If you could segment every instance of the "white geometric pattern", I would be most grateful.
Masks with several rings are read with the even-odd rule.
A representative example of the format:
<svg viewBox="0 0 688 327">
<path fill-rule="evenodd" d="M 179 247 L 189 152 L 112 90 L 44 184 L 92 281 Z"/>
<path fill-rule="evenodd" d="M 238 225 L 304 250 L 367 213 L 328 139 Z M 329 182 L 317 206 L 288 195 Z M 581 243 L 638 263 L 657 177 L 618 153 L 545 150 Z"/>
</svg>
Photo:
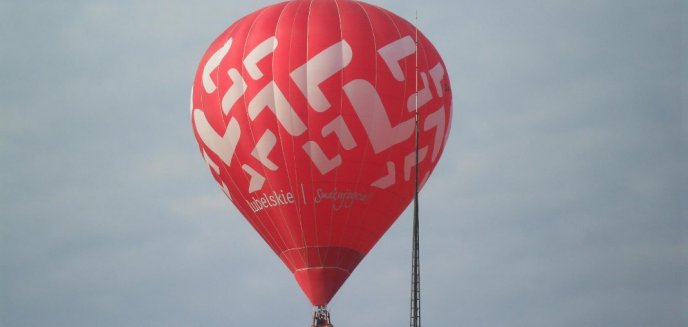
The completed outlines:
<svg viewBox="0 0 688 327">
<path fill-rule="evenodd" d="M 265 177 L 259 173 L 247 164 L 243 164 L 245 165 L 242 165 L 242 169 L 249 174 L 250 178 L 249 187 L 249 193 L 252 193 L 261 190 L 265 182 Z"/>
<path fill-rule="evenodd" d="M 388 161 L 386 164 L 387 168 L 387 174 L 372 183 L 371 186 L 381 189 L 385 189 L 389 187 L 395 183 L 396 181 L 395 165 L 392 161 Z"/>
<path fill-rule="evenodd" d="M 359 145 L 351 130 L 354 125 L 362 126 L 373 153 L 377 155 L 411 138 L 415 129 L 415 120 L 411 119 L 393 123 L 375 86 L 368 80 L 355 78 L 343 83 L 342 90 L 355 114 L 347 116 L 337 115 L 322 127 L 320 133 L 323 139 L 334 135 L 341 147 L 323 149 L 317 139 L 302 140 L 300 146 L 321 175 L 328 174 L 343 164 L 343 158 L 339 151 L 351 151 Z M 246 80 L 237 67 L 227 68 L 226 73 L 232 84 L 221 97 L 221 108 L 227 125 L 224 134 L 219 134 L 210 124 L 202 109 L 192 109 L 192 118 L 200 139 L 207 149 L 219 157 L 225 165 L 230 166 L 240 138 L 247 142 L 253 138 L 241 138 L 241 126 L 230 110 L 239 102 L 246 103 L 246 111 L 250 120 L 265 119 L 260 116 L 267 108 L 286 132 L 295 139 L 308 131 L 308 126 L 294 108 L 283 91 L 274 80 L 261 83 L 261 89 L 250 99 L 244 98 L 249 87 Z M 356 57 L 347 40 L 340 40 L 313 56 L 306 62 L 292 71 L 289 76 L 315 113 L 310 114 L 324 113 L 332 106 L 320 84 L 334 77 L 351 63 Z M 444 97 L 441 82 L 447 73 L 440 62 L 429 70 L 418 72 L 420 90 L 407 98 L 406 109 L 410 112 L 425 106 L 433 100 L 432 84 L 438 97 Z M 406 81 L 401 61 L 417 52 L 415 42 L 411 36 L 404 36 L 382 47 L 377 52 L 397 81 Z M 258 66 L 261 61 L 276 51 L 278 44 L 277 37 L 271 36 L 249 51 L 242 62 L 250 81 L 262 80 L 265 75 Z M 437 160 L 446 135 L 447 125 L 447 110 L 442 106 L 437 110 L 424 116 L 421 122 L 424 133 L 435 129 L 432 145 L 432 163 Z M 409 182 L 415 162 L 415 151 L 401 158 L 386 161 L 386 174 L 378 178 L 369 185 L 384 190 L 397 183 L 397 163 L 402 167 L 404 180 Z M 250 153 L 253 158 L 269 171 L 277 171 L 280 167 L 268 157 L 278 145 L 275 130 L 265 129 Z M 202 76 L 203 87 L 208 94 L 216 91 L 217 86 L 212 78 L 223 59 L 228 53 L 232 45 L 231 37 L 222 47 L 212 54 L 203 67 Z M 267 178 L 253 168 L 251 162 L 242 162 L 242 168 L 249 176 L 249 194 L 261 190 Z M 204 158 L 215 174 L 220 175 L 220 167 L 203 151 Z M 419 162 L 428 157 L 429 145 L 419 149 Z M 229 195 L 227 186 L 222 182 L 223 191 Z M 429 177 L 427 172 L 423 178 L 423 183 Z M 310 137 L 317 135 L 309 133 Z"/>
<path fill-rule="evenodd" d="M 375 155 L 389 148 L 410 138 L 413 134 L 415 123 L 413 119 L 401 122 L 398 125 L 392 126 L 382 101 L 374 86 L 365 80 L 357 79 L 348 83 L 343 87 L 345 92 L 364 128 L 372 145 Z"/>
<path fill-rule="evenodd" d="M 319 87 L 319 84 L 328 79 L 344 68 L 351 62 L 353 53 L 351 47 L 344 39 L 319 53 L 303 65 L 294 70 L 290 75 L 292 79 L 311 105 L 313 109 L 319 112 L 323 112 L 330 108 L 331 105 L 322 91 Z"/>
<path fill-rule="evenodd" d="M 302 134 L 306 131 L 307 127 L 299 117 L 275 82 L 273 81 L 263 88 L 251 101 L 248 106 L 248 112 L 251 120 L 255 120 L 259 114 L 267 108 L 275 115 L 277 119 L 289 134 L 293 136 L 298 136 Z"/>
<path fill-rule="evenodd" d="M 416 151 L 410 153 L 405 157 L 404 162 L 404 180 L 409 181 L 411 177 L 411 173 L 412 169 L 416 166 Z M 428 150 L 427 146 L 418 150 L 418 163 L 422 162 L 426 158 Z"/>
<path fill-rule="evenodd" d="M 416 47 L 414 39 L 410 36 L 405 37 L 397 40 L 379 49 L 378 52 L 390 70 L 397 81 L 404 81 L 405 77 L 401 66 L 399 63 L 400 60 L 413 54 L 416 52 Z"/>
<path fill-rule="evenodd" d="M 254 48 L 246 57 L 244 60 L 244 65 L 250 77 L 254 80 L 258 80 L 263 77 L 263 72 L 257 67 L 257 63 L 272 53 L 277 47 L 278 43 L 277 38 L 274 36 L 267 39 Z"/>
<path fill-rule="evenodd" d="M 212 79 L 211 74 L 219 65 L 222 60 L 230 50 L 232 43 L 232 37 L 227 42 L 211 56 L 204 66 L 202 73 L 202 82 L 206 93 L 210 94 L 216 90 L 216 85 Z"/>
<path fill-rule="evenodd" d="M 445 128 L 446 124 L 445 119 L 445 110 L 444 106 L 441 106 L 440 109 L 432 113 L 427 116 L 424 122 L 424 131 L 428 131 L 434 128 L 436 129 L 434 140 L 433 150 L 432 155 L 432 162 L 436 161 L 441 147 L 445 137 Z"/>
<path fill-rule="evenodd" d="M 357 145 L 354 138 L 346 124 L 342 116 L 339 116 L 322 128 L 322 136 L 326 137 L 333 133 L 334 133 L 345 150 L 350 150 L 356 147 Z"/>
<path fill-rule="evenodd" d="M 307 141 L 303 146 L 304 151 L 308 154 L 314 164 L 321 174 L 325 175 L 326 174 L 342 164 L 342 157 L 338 154 L 331 158 L 328 158 L 320 146 L 316 142 L 312 141 Z"/>
<path fill-rule="evenodd" d="M 225 115 L 228 115 L 230 110 L 235 104 L 244 94 L 247 88 L 246 81 L 242 77 L 239 71 L 233 68 L 228 70 L 228 75 L 232 81 L 232 86 L 228 90 L 222 99 L 222 108 Z"/>
<path fill-rule="evenodd" d="M 257 159 L 267 168 L 273 171 L 277 171 L 278 166 L 268 158 L 268 156 L 275 146 L 277 142 L 275 134 L 270 131 L 271 130 L 266 130 L 262 137 L 258 141 L 255 147 L 251 153 L 252 156 Z"/>
<path fill-rule="evenodd" d="M 204 144 L 214 153 L 219 156 L 224 163 L 229 166 L 240 138 L 241 132 L 240 126 L 236 119 L 232 118 L 229 123 L 223 135 L 219 135 L 213 128 L 208 121 L 203 111 L 199 109 L 193 109 L 193 122 L 200 137 Z"/>
</svg>

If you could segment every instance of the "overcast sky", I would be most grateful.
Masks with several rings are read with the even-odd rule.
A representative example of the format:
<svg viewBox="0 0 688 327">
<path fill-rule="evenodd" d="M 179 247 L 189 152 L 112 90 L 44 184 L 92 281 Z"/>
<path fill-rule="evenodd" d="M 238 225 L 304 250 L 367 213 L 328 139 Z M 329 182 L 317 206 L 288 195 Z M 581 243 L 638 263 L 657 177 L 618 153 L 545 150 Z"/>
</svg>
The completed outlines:
<svg viewBox="0 0 688 327">
<path fill-rule="evenodd" d="M 678 0 L 592 0 L 450 1 L 370 0 L 412 21 L 418 9 L 420 27 L 442 54 L 452 81 L 455 100 L 451 134 L 442 159 L 421 195 L 422 323 L 427 326 L 648 326 L 675 327 L 688 325 L 687 123 L 687 8 Z M 273 1 L 11 1 L 0 1 L 0 327 L 47 326 L 308 326 L 311 307 L 289 272 L 226 199 L 209 174 L 192 133 L 188 107 L 190 89 L 197 64 L 208 45 L 233 21 Z M 335 327 L 408 326 L 410 266 L 410 216 L 407 210 L 360 265 L 330 304 Z"/>
</svg>

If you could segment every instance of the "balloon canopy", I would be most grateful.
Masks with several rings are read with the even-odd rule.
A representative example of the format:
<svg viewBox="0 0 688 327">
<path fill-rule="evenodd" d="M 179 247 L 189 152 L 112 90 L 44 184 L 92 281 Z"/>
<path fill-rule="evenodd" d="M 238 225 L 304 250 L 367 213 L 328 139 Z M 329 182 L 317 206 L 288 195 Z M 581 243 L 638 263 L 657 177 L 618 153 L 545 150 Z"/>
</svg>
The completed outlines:
<svg viewBox="0 0 688 327">
<path fill-rule="evenodd" d="M 326 305 L 360 262 L 413 199 L 414 191 L 416 109 L 419 115 L 418 171 L 421 185 L 427 180 L 441 155 L 450 129 L 452 99 L 450 83 L 444 63 L 433 45 L 407 21 L 386 10 L 363 2 L 348 0 L 294 0 L 266 7 L 236 21 L 212 43 L 201 60 L 192 89 L 191 114 L 194 133 L 212 175 L 231 201 L 290 270 L 312 305 Z"/>
</svg>

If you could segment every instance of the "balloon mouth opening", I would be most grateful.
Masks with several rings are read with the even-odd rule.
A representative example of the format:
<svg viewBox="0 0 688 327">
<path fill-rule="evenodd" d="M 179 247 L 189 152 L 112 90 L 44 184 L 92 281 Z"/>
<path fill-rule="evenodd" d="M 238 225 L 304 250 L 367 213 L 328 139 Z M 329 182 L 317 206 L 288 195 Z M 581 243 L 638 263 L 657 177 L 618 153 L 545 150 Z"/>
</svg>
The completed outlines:
<svg viewBox="0 0 688 327">
<path fill-rule="evenodd" d="M 332 298 L 348 278 L 351 273 L 364 257 L 363 253 L 347 247 L 326 246 L 324 247 L 309 247 L 289 249 L 281 253 L 280 257 L 285 264 L 292 272 L 296 280 L 306 296 L 314 306 L 326 306 Z"/>
</svg>

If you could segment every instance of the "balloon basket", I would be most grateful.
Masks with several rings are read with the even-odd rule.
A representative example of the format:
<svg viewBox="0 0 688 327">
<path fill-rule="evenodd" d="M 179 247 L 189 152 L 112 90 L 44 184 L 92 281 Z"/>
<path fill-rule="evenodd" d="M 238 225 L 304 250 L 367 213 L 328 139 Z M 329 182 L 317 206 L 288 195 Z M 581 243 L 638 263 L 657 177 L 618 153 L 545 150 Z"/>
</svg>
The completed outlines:
<svg viewBox="0 0 688 327">
<path fill-rule="evenodd" d="M 312 319 L 312 323 L 311 327 L 333 327 L 332 323 L 331 325 L 330 315 L 326 307 L 327 306 L 315 306 Z"/>
</svg>

